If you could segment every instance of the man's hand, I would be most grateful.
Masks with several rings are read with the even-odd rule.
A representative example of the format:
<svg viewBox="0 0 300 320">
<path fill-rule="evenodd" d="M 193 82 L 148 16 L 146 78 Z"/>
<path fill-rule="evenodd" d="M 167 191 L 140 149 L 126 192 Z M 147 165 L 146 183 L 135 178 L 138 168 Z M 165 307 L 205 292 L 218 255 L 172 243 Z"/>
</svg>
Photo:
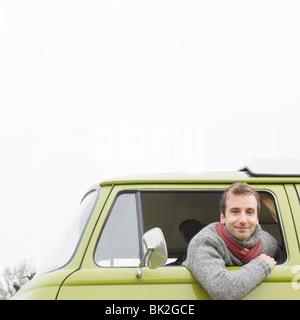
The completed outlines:
<svg viewBox="0 0 300 320">
<path fill-rule="evenodd" d="M 277 262 L 271 257 L 265 254 L 262 254 L 258 256 L 257 259 L 259 259 L 263 260 L 268 263 L 271 269 L 273 269 Z"/>
</svg>

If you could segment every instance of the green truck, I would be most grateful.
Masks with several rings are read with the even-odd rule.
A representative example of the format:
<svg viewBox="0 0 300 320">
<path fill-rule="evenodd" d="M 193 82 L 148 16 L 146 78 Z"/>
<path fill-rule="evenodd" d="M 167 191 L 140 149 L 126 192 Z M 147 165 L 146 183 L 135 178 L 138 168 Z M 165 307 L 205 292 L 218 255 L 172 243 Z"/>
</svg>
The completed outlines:
<svg viewBox="0 0 300 320">
<path fill-rule="evenodd" d="M 195 222 L 192 233 L 198 232 L 202 227 L 220 219 L 219 204 L 220 194 L 231 184 L 237 182 L 246 182 L 259 192 L 261 200 L 261 209 L 259 220 L 261 227 L 275 237 L 284 254 L 284 262 L 276 265 L 267 278 L 247 295 L 243 299 L 300 299 L 300 174 L 267 174 L 255 172 L 248 168 L 235 172 L 188 174 L 165 174 L 136 176 L 104 181 L 90 188 L 81 201 L 78 212 L 68 230 L 35 276 L 18 290 L 13 299 L 46 299 L 55 300 L 76 299 L 141 300 L 170 299 L 175 300 L 212 299 L 196 280 L 190 271 L 182 265 L 186 252 L 189 240 L 181 229 L 184 222 Z M 229 272 L 240 267 L 228 267 Z"/>
</svg>

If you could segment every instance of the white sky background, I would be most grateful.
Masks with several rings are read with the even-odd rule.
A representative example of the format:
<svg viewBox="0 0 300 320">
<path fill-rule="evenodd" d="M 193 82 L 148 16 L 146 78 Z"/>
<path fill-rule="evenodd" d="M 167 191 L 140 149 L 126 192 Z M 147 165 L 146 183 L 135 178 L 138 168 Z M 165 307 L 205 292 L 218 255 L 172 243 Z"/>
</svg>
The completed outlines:
<svg viewBox="0 0 300 320">
<path fill-rule="evenodd" d="M 106 178 L 137 173 L 162 172 L 234 171 L 246 165 L 248 160 L 254 158 L 300 158 L 299 136 L 300 68 L 300 5 L 298 1 L 140 1 L 0 0 L 0 140 L 1 144 L 0 171 L 1 182 L 0 229 L 0 265 L 9 265 L 31 258 L 37 266 L 42 262 L 54 241 L 64 228 L 88 187 Z"/>
</svg>

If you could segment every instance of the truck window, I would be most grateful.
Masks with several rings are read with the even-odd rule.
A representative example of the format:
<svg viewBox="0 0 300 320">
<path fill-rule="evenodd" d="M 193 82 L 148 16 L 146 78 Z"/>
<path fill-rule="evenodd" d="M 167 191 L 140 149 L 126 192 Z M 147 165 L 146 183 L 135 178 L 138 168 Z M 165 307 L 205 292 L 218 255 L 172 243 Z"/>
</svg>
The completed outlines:
<svg viewBox="0 0 300 320">
<path fill-rule="evenodd" d="M 136 197 L 135 193 L 126 193 L 118 196 L 110 212 L 99 241 L 95 252 L 94 259 L 97 264 L 102 267 L 138 266 L 140 259 L 139 237 L 137 217 Z"/>
<path fill-rule="evenodd" d="M 188 244 L 192 237 L 207 225 L 220 220 L 219 205 L 219 201 L 222 190 L 214 191 L 138 191 L 134 194 L 121 194 L 112 209 L 97 247 L 95 257 L 95 261 L 101 266 L 137 266 L 142 253 L 139 251 L 141 239 L 141 235 L 145 232 L 155 227 L 159 227 L 163 231 L 167 245 L 169 258 L 167 264 L 170 265 L 181 265 L 184 260 Z M 285 248 L 280 226 L 277 208 L 273 195 L 269 192 L 260 192 L 261 200 L 261 211 L 259 215 L 259 221 L 263 229 L 275 237 L 281 247 Z M 138 231 L 138 220 L 141 227 Z"/>
<path fill-rule="evenodd" d="M 50 254 L 39 269 L 37 274 L 41 274 L 56 270 L 65 266 L 71 259 L 76 250 L 82 236 L 84 232 L 90 217 L 93 211 L 99 195 L 100 189 L 101 188 L 89 191 L 83 198 L 81 202 L 78 210 L 76 214 L 72 219 L 68 225 L 67 229 L 61 236 L 61 237 L 53 248 Z"/>
</svg>

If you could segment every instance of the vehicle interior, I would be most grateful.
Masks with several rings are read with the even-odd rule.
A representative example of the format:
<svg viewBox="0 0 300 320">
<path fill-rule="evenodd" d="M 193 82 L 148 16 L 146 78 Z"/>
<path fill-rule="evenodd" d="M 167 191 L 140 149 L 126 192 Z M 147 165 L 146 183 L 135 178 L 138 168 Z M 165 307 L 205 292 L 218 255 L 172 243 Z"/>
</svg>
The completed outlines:
<svg viewBox="0 0 300 320">
<path fill-rule="evenodd" d="M 222 191 L 143 191 L 141 194 L 141 207 L 143 216 L 144 232 L 155 227 L 159 227 L 163 231 L 168 249 L 169 258 L 167 264 L 170 265 L 181 265 L 183 259 L 187 249 L 188 243 L 194 235 L 207 225 L 213 222 L 220 221 L 219 205 L 219 201 Z M 268 232 L 273 235 L 285 253 L 285 248 L 279 221 L 277 207 L 272 194 L 268 192 L 260 192 L 261 204 L 261 210 L 259 214 L 259 222 L 263 230 Z"/>
</svg>

